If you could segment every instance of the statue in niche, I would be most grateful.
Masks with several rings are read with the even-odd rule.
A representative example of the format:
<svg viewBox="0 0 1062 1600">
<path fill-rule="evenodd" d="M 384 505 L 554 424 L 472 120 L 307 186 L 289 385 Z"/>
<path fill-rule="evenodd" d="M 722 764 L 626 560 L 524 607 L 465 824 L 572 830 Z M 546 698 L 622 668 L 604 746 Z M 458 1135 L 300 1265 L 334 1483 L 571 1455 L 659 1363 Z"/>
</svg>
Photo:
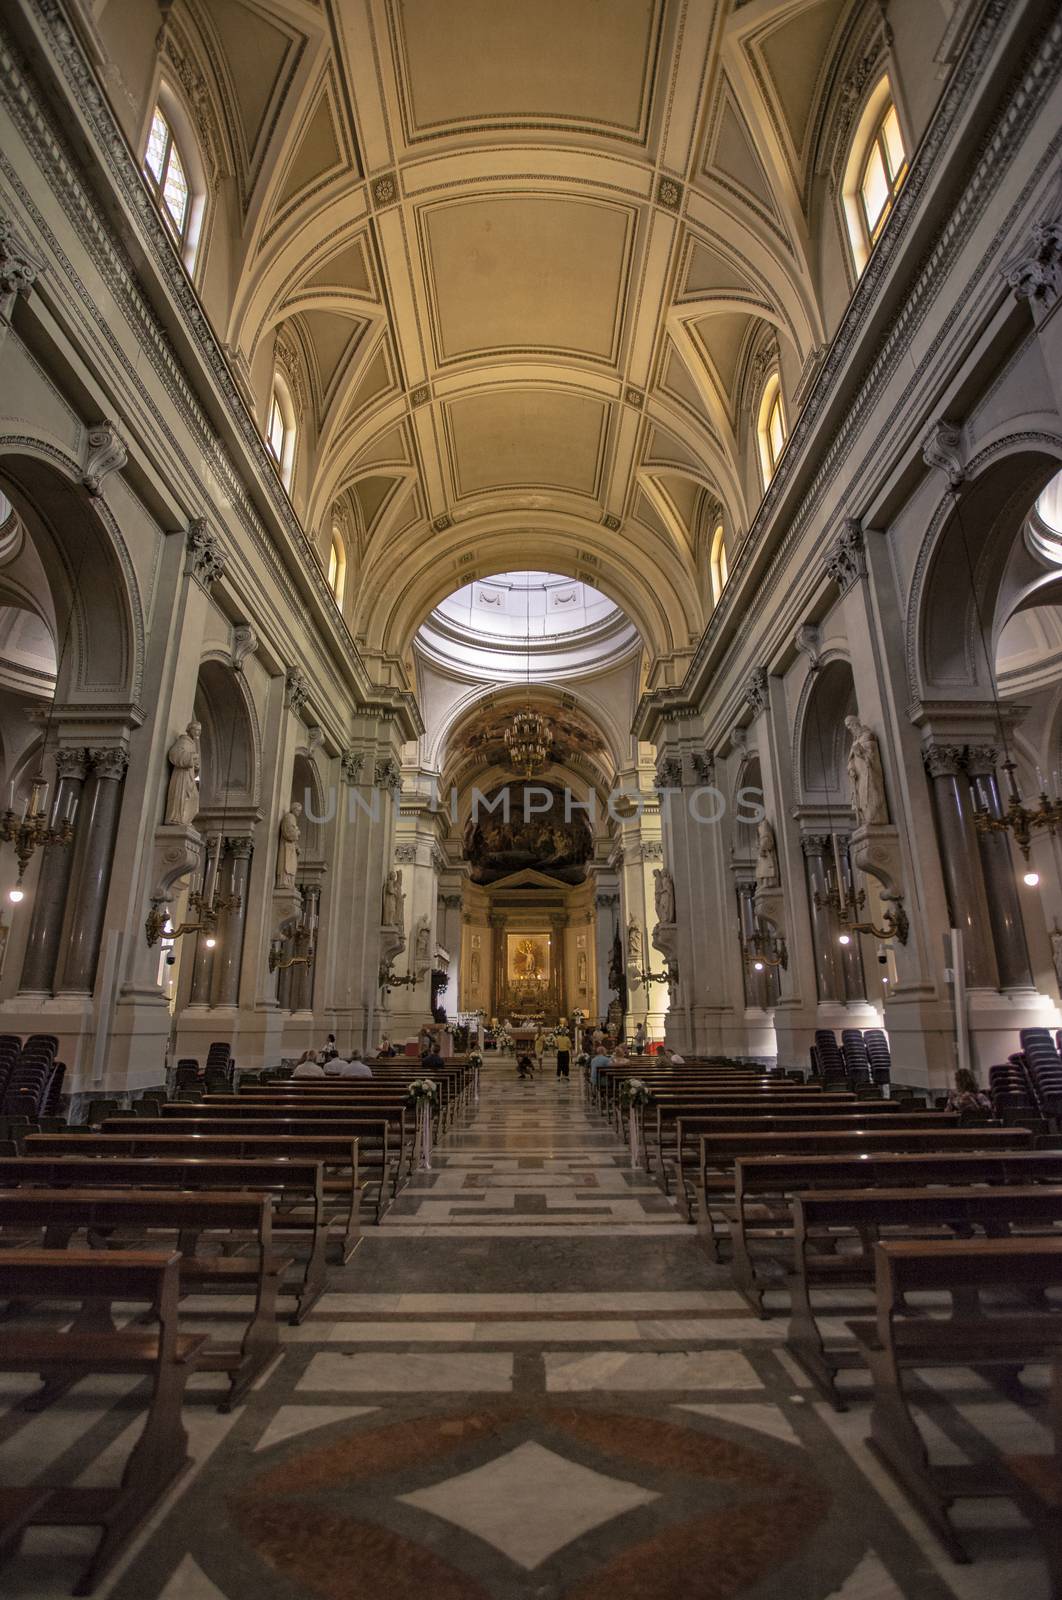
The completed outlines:
<svg viewBox="0 0 1062 1600">
<path fill-rule="evenodd" d="M 198 778 L 201 764 L 200 747 L 201 724 L 193 719 L 188 725 L 186 731 L 178 735 L 169 749 L 167 756 L 171 771 L 167 792 L 164 816 L 164 824 L 187 826 L 192 824 L 199 808 Z"/>
<path fill-rule="evenodd" d="M 779 880 L 779 869 L 775 838 L 773 828 L 769 820 L 765 818 L 760 822 L 758 829 L 758 851 L 755 869 L 756 882 L 758 887 L 777 884 Z"/>
<path fill-rule="evenodd" d="M 473 951 L 471 956 L 470 967 L 470 985 L 473 991 L 478 991 L 481 973 L 480 955 L 479 951 Z"/>
<path fill-rule="evenodd" d="M 675 923 L 676 917 L 675 887 L 672 876 L 666 867 L 654 870 L 655 890 L 655 906 L 657 919 L 660 924 L 671 925 Z"/>
<path fill-rule="evenodd" d="M 415 956 L 417 963 L 426 965 L 430 958 L 430 948 L 431 934 L 430 923 L 426 918 L 422 918 L 417 928 L 415 939 Z"/>
<path fill-rule="evenodd" d="M 642 953 L 642 936 L 640 928 L 632 916 L 628 922 L 627 937 L 627 949 L 629 957 L 633 960 L 640 960 Z"/>
<path fill-rule="evenodd" d="M 845 718 L 845 725 L 852 737 L 847 766 L 857 826 L 887 824 L 889 820 L 879 743 L 872 729 L 853 714 Z"/>
<path fill-rule="evenodd" d="M 384 926 L 402 927 L 405 896 L 402 887 L 402 873 L 400 869 L 392 869 L 386 876 L 383 887 L 382 922 Z"/>
<path fill-rule="evenodd" d="M 295 889 L 300 853 L 300 836 L 299 819 L 303 809 L 301 803 L 293 802 L 290 808 L 281 818 L 279 830 L 279 839 L 276 882 L 278 887 Z"/>
</svg>

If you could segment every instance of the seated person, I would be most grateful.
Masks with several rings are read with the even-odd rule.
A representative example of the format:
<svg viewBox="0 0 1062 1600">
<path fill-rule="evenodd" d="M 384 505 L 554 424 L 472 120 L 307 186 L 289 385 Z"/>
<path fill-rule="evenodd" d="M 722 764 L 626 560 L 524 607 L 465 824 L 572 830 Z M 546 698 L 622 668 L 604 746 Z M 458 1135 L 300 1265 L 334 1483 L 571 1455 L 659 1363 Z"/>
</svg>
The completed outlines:
<svg viewBox="0 0 1062 1600">
<path fill-rule="evenodd" d="M 517 1067 L 518 1077 L 525 1079 L 533 1079 L 535 1074 L 535 1065 L 532 1056 L 526 1053 L 522 1053 L 517 1060 Z"/>
<path fill-rule="evenodd" d="M 436 1049 L 429 1049 L 421 1058 L 421 1068 L 427 1072 L 440 1071 L 445 1069 L 445 1062 Z"/>
<path fill-rule="evenodd" d="M 293 1079 L 325 1078 L 324 1069 L 319 1063 L 315 1052 L 307 1049 L 299 1059 L 292 1074 Z"/>
<path fill-rule="evenodd" d="M 372 1066 L 362 1060 L 356 1051 L 348 1059 L 338 1056 L 325 1066 L 325 1076 L 333 1078 L 373 1078 Z"/>
<path fill-rule="evenodd" d="M 949 1093 L 945 1106 L 946 1111 L 979 1116 L 991 1113 L 991 1102 L 988 1095 L 980 1089 L 972 1071 L 967 1068 L 958 1068 L 955 1074 L 955 1086 Z"/>
<path fill-rule="evenodd" d="M 662 1046 L 659 1054 L 667 1064 L 674 1065 L 680 1065 L 685 1064 L 685 1058 L 671 1048 L 666 1046 Z"/>
<path fill-rule="evenodd" d="M 590 1085 L 596 1089 L 600 1070 L 611 1065 L 613 1058 L 599 1046 L 591 1060 L 590 1067 Z"/>
<path fill-rule="evenodd" d="M 391 1042 L 388 1036 L 384 1035 L 381 1040 L 377 1055 L 381 1059 L 390 1059 L 395 1057 L 398 1053 L 397 1049 Z"/>
</svg>

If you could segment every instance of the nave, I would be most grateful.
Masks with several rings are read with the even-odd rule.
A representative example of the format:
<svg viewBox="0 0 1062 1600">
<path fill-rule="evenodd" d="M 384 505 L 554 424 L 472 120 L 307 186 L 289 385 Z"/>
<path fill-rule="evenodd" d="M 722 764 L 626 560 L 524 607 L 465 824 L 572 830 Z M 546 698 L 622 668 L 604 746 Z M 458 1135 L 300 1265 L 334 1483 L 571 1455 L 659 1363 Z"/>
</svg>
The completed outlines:
<svg viewBox="0 0 1062 1600">
<path fill-rule="evenodd" d="M 230 1414 L 217 1413 L 218 1377 L 192 1376 L 185 1411 L 194 1464 L 96 1593 L 107 1600 L 346 1600 L 372 1593 L 394 1600 L 563 1600 L 749 1596 L 759 1600 L 987 1600 L 1019 1587 L 1025 1600 L 1047 1600 L 1048 1583 L 1028 1531 L 1009 1502 L 969 1501 L 954 1514 L 976 1562 L 956 1566 L 866 1449 L 867 1403 L 836 1414 L 785 1350 L 786 1317 L 758 1320 L 652 1177 L 631 1169 L 629 1153 L 577 1080 L 520 1082 L 504 1057 L 484 1066 L 479 1102 L 439 1137 L 429 1171 L 417 1172 L 343 1267 L 330 1266 L 326 1291 L 298 1327 L 281 1327 L 282 1355 Z M 127 1379 L 96 1377 L 39 1417 L 11 1409 L 36 1380 L 4 1376 L 0 1480 L 26 1483 L 44 1472 L 84 1484 L 110 1480 L 142 1423 Z M 1049 1451 L 1050 1433 L 983 1376 L 950 1368 L 918 1378 L 917 1413 L 943 1459 L 966 1460 L 989 1450 Z M 85 1529 L 32 1528 L 4 1577 L 5 1593 L 45 1600 L 67 1594 L 93 1540 Z M 231 1338 L 225 1315 L 245 1301 L 182 1300 L 181 1328 Z M 844 1336 L 844 1322 L 823 1319 L 825 1333 Z"/>
</svg>

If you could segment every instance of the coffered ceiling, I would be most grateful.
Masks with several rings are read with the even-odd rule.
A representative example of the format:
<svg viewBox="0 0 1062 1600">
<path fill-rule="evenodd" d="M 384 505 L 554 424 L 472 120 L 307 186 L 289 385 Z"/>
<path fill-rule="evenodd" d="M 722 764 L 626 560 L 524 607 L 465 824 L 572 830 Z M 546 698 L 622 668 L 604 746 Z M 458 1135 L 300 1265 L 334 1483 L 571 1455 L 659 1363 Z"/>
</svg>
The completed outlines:
<svg viewBox="0 0 1062 1600">
<path fill-rule="evenodd" d="M 639 625 L 654 660 L 681 661 L 704 627 L 701 523 L 720 507 L 736 542 L 756 509 L 743 434 L 751 372 L 767 347 L 795 377 L 828 337 L 816 295 L 807 215 L 825 102 L 839 62 L 881 18 L 878 5 L 857 0 L 176 0 L 167 17 L 173 56 L 192 55 L 210 86 L 240 201 L 224 336 L 262 403 L 277 338 L 302 364 L 310 413 L 292 497 L 311 531 L 325 530 L 338 508 L 351 528 L 358 582 L 354 626 L 366 651 L 400 654 L 433 604 L 459 584 L 507 568 L 533 566 L 576 576 L 611 593 Z"/>
</svg>

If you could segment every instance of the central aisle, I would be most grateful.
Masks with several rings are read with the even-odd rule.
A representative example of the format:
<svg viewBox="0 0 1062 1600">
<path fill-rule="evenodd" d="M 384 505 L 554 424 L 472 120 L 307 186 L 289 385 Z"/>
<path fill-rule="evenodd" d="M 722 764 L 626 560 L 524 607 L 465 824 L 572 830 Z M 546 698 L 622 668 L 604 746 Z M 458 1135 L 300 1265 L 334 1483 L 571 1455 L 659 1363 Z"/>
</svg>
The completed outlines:
<svg viewBox="0 0 1062 1600">
<path fill-rule="evenodd" d="M 186 1409 L 196 1463 L 152 1531 L 101 1594 L 123 1600 L 657 1600 L 987 1600 L 1018 1586 L 1025 1600 L 1047 1600 L 1043 1570 L 1022 1531 L 1001 1540 L 995 1506 L 990 1559 L 953 1567 L 865 1450 L 866 1405 L 839 1417 L 817 1399 L 784 1350 L 786 1319 L 754 1320 L 653 1181 L 631 1172 L 626 1152 L 594 1111 L 585 1110 L 579 1083 L 518 1083 L 511 1060 L 485 1067 L 479 1111 L 443 1139 L 430 1171 L 416 1176 L 378 1228 L 371 1228 L 302 1327 L 285 1329 L 285 1355 L 238 1412 L 219 1417 L 205 1395 Z M 50 1599 L 69 1592 L 69 1565 L 34 1557 L 45 1531 L 10 1572 L 16 1594 Z M 1004 1442 L 1016 1410 L 971 1375 L 970 1414 L 982 1431 Z M 112 1396 L 85 1410 L 86 1460 L 128 1423 Z M 973 1428 L 937 1406 L 938 1439 L 960 1451 Z"/>
</svg>

